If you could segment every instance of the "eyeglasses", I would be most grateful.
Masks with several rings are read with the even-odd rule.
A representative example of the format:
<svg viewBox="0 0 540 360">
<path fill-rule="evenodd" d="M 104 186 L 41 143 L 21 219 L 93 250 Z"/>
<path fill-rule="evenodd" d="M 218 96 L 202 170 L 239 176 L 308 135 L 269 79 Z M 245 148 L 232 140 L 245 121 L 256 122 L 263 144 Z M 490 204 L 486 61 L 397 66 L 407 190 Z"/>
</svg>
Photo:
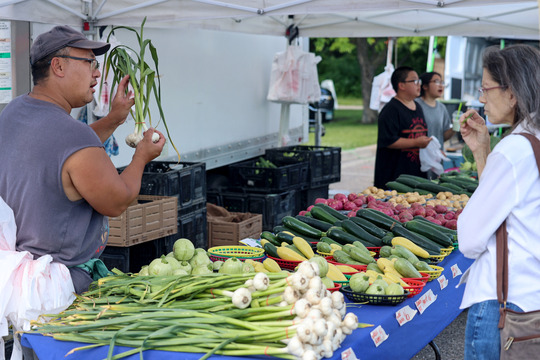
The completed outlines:
<svg viewBox="0 0 540 360">
<path fill-rule="evenodd" d="M 100 64 L 99 63 L 97 59 L 87 58 L 77 57 L 66 55 L 57 55 L 56 57 L 72 59 L 76 60 L 85 61 L 89 62 L 92 70 L 96 70 L 98 69 Z"/>
<path fill-rule="evenodd" d="M 487 94 L 487 93 L 489 90 L 501 88 L 505 88 L 507 86 L 502 85 L 500 86 L 496 86 L 488 88 L 486 88 L 482 87 L 478 89 L 480 96 L 488 95 Z"/>
<path fill-rule="evenodd" d="M 422 80 L 420 79 L 416 79 L 412 80 L 406 80 L 401 82 L 406 83 L 411 83 L 411 82 L 415 84 L 416 85 L 418 85 L 422 83 Z"/>
</svg>

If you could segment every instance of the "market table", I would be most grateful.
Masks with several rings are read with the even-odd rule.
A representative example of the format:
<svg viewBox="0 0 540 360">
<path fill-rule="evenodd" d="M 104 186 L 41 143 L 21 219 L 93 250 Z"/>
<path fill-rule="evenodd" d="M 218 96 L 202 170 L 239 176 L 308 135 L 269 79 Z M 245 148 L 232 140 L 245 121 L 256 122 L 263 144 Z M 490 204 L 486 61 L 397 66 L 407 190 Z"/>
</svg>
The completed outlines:
<svg viewBox="0 0 540 360">
<path fill-rule="evenodd" d="M 350 304 L 347 312 L 354 312 L 362 323 L 372 324 L 375 326 L 356 330 L 346 338 L 340 349 L 334 353 L 333 360 L 342 359 L 342 352 L 353 351 L 357 359 L 409 359 L 425 347 L 462 312 L 459 307 L 465 286 L 456 287 L 459 282 L 462 273 L 472 264 L 472 260 L 464 258 L 457 250 L 448 255 L 439 265 L 445 268 L 439 279 L 428 282 L 421 293 L 395 306 L 381 306 Z M 107 357 L 108 347 L 106 346 L 76 352 L 66 357 L 65 355 L 73 348 L 86 345 L 82 343 L 57 341 L 49 337 L 33 334 L 24 334 L 22 338 L 22 345 L 33 349 L 39 360 L 58 359 L 103 359 Z M 148 360 L 169 359 L 199 359 L 202 354 L 179 353 L 149 350 L 144 352 L 144 358 Z M 408 306 L 414 314 L 410 314 L 410 320 L 400 325 L 397 318 L 405 319 L 406 315 L 398 317 L 397 312 L 403 313 Z M 234 357 L 212 356 L 211 359 L 236 360 L 245 360 L 247 357 Z M 116 347 L 114 352 L 119 353 L 130 349 L 125 347 Z M 125 359 L 139 359 L 139 353 Z M 252 357 L 254 359 L 268 359 L 267 356 Z M 446 282 L 445 286 L 440 284 Z"/>
</svg>

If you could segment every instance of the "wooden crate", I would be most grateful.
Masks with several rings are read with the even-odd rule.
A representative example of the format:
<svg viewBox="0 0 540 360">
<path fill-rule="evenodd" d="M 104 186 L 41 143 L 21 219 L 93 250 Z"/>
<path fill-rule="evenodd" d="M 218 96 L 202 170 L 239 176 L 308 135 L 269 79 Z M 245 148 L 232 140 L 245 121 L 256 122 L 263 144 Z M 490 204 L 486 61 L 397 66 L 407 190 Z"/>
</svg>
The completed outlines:
<svg viewBox="0 0 540 360">
<path fill-rule="evenodd" d="M 139 195 L 136 204 L 130 205 L 126 211 L 118 217 L 109 218 L 109 235 L 108 246 L 117 246 L 124 247 L 172 235 L 177 233 L 178 211 L 177 205 L 178 197 L 167 196 Z"/>
<path fill-rule="evenodd" d="M 258 239 L 262 231 L 262 214 L 251 214 L 252 216 L 245 220 L 240 222 L 225 222 L 213 220 L 211 217 L 207 218 L 208 235 L 209 247 L 220 246 L 228 246 L 239 245 L 239 241 L 248 238 L 253 238 Z M 238 213 L 230 213 L 234 215 Z"/>
</svg>

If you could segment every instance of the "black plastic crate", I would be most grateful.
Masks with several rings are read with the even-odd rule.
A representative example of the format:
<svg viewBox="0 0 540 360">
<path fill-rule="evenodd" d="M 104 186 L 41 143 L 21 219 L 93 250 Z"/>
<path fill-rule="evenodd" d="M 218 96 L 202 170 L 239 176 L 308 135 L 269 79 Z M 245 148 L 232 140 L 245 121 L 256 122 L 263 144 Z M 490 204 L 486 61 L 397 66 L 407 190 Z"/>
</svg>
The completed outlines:
<svg viewBox="0 0 540 360">
<path fill-rule="evenodd" d="M 273 162 L 286 163 L 296 163 L 308 161 L 309 165 L 309 182 L 311 188 L 340 181 L 341 177 L 341 147 L 307 146 L 297 145 L 270 149 L 267 149 L 265 155 L 267 159 Z"/>
<path fill-rule="evenodd" d="M 178 197 L 178 207 L 180 212 L 196 204 L 206 203 L 206 167 L 205 163 L 200 163 L 165 161 L 152 161 L 146 165 L 142 176 L 140 194 L 147 195 L 174 196 Z M 123 171 L 126 167 L 118 168 L 119 172 Z"/>
<path fill-rule="evenodd" d="M 126 247 L 106 246 L 100 258 L 105 264 L 109 270 L 116 268 L 123 272 L 138 272 L 143 265 L 149 265 L 151 261 L 160 256 L 161 256 L 159 245 L 159 239 L 154 240 Z"/>
<path fill-rule="evenodd" d="M 314 204 L 317 198 L 323 198 L 327 199 L 329 191 L 329 184 L 320 186 L 299 191 L 297 212 L 304 210 L 306 210 L 309 206 Z"/>
<path fill-rule="evenodd" d="M 14 341 L 11 335 L 9 339 L 7 336 L 4 339 L 4 349 L 5 359 L 10 359 L 13 351 L 13 345 Z"/>
<path fill-rule="evenodd" d="M 158 239 L 158 252 L 161 254 L 166 254 L 171 252 L 175 241 L 180 238 L 186 238 L 192 241 L 196 248 L 201 248 L 208 249 L 207 222 L 206 202 L 203 207 L 197 206 L 192 207 L 188 213 L 178 217 L 178 230 L 177 234 Z"/>
<path fill-rule="evenodd" d="M 263 230 L 272 230 L 274 226 L 281 224 L 282 218 L 288 215 L 296 215 L 298 190 L 291 190 L 283 192 L 270 194 L 265 194 L 249 192 L 245 189 L 240 189 L 232 188 L 218 192 L 212 191 L 208 193 L 214 204 L 224 207 L 230 212 L 257 213 L 263 215 L 263 222 L 262 226 Z"/>
<path fill-rule="evenodd" d="M 263 167 L 259 164 L 266 159 L 258 159 L 250 160 L 235 164 L 229 165 L 229 180 L 232 186 L 239 186 L 246 187 L 254 191 L 267 192 L 278 192 L 293 189 L 298 189 L 306 187 L 309 183 L 308 175 L 309 169 L 309 165 L 308 161 L 291 164 L 277 162 L 271 162 L 277 167 Z"/>
</svg>

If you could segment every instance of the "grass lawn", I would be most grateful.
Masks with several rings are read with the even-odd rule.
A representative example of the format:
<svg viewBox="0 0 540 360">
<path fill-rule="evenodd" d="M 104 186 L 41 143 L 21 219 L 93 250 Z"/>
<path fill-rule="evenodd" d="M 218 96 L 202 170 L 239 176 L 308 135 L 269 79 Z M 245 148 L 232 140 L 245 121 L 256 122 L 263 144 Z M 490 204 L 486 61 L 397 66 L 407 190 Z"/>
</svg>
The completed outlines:
<svg viewBox="0 0 540 360">
<path fill-rule="evenodd" d="M 321 146 L 326 146 L 341 147 L 343 151 L 360 147 L 376 144 L 377 138 L 377 124 L 362 124 L 359 122 L 362 116 L 362 110 L 335 110 L 335 118 L 331 121 L 323 124 L 326 129 L 326 134 L 321 139 Z M 308 145 L 315 145 L 315 137 L 313 133 L 310 133 L 310 139 Z"/>
</svg>

